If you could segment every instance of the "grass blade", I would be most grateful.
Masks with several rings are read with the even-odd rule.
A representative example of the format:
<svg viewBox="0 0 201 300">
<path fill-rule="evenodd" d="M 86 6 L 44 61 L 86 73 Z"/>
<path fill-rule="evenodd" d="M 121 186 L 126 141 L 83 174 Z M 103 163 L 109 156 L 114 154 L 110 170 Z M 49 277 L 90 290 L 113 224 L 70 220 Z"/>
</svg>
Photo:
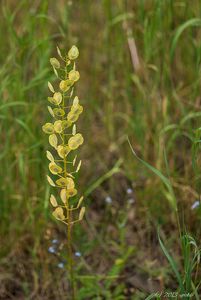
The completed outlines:
<svg viewBox="0 0 201 300">
<path fill-rule="evenodd" d="M 170 180 L 166 177 L 157 169 L 152 166 L 145 161 L 139 158 L 135 152 L 129 140 L 128 141 L 128 142 L 132 151 L 132 152 L 137 159 L 145 166 L 160 178 L 164 184 L 167 188 L 169 192 L 169 196 L 168 199 L 174 211 L 177 211 L 177 205 L 176 200 L 172 186 Z"/>
<path fill-rule="evenodd" d="M 173 38 L 173 39 L 170 51 L 170 58 L 172 62 L 174 55 L 177 44 L 178 41 L 180 37 L 184 30 L 188 28 L 194 26 L 192 27 L 197 26 L 201 26 L 201 19 L 199 18 L 193 18 L 189 20 L 184 23 L 178 27 Z"/>
<path fill-rule="evenodd" d="M 178 265 L 177 267 L 176 263 L 173 258 L 168 252 L 163 243 L 160 237 L 159 232 L 158 233 L 158 237 L 160 246 L 163 252 L 172 268 L 175 274 L 178 281 L 181 292 L 184 293 L 184 288 L 183 284 L 182 279 L 178 270 Z"/>
</svg>

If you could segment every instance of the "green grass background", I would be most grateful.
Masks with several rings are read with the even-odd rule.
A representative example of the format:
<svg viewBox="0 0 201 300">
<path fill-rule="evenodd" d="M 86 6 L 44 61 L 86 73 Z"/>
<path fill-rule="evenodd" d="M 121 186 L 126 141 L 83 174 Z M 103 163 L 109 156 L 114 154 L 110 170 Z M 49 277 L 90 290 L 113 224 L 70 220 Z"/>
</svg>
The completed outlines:
<svg viewBox="0 0 201 300">
<path fill-rule="evenodd" d="M 52 218 L 49 203 L 50 188 L 46 181 L 47 165 L 45 151 L 49 145 L 40 127 L 48 120 L 47 105 L 47 81 L 53 82 L 55 78 L 48 59 L 56 54 L 56 45 L 67 50 L 75 43 L 80 49 L 78 65 L 81 77 L 77 87 L 77 93 L 85 110 L 79 122 L 79 128 L 86 139 L 81 151 L 83 163 L 79 178 L 79 189 L 86 197 L 85 203 L 87 208 L 86 220 L 75 228 L 74 249 L 82 252 L 82 258 L 76 258 L 79 290 L 78 299 L 144 299 L 155 290 L 177 290 L 173 275 L 160 248 L 157 238 L 157 225 L 161 228 L 162 237 L 180 265 L 181 255 L 178 245 L 178 234 L 174 210 L 172 206 L 173 196 L 161 180 L 133 155 L 128 142 L 128 138 L 138 156 L 164 174 L 170 182 L 177 200 L 182 228 L 188 231 L 199 243 L 201 212 L 199 208 L 192 210 L 191 205 L 200 198 L 200 152 L 201 96 L 200 92 L 201 38 L 201 1 L 175 0 L 115 0 L 38 1 L 8 0 L 0 3 L 0 83 L 0 162 L 1 166 L 0 181 L 0 272 L 0 299 L 68 299 L 68 284 L 65 271 L 58 268 L 57 264 L 65 254 L 65 229 Z M 54 256 L 47 251 L 54 237 L 61 241 L 61 256 Z M 111 206 L 104 200 L 108 195 L 112 198 Z M 139 59 L 139 65 L 132 61 L 133 55 Z M 131 196 L 126 193 L 128 188 L 134 189 Z M 134 198 L 135 202 L 130 205 L 129 198 Z"/>
</svg>

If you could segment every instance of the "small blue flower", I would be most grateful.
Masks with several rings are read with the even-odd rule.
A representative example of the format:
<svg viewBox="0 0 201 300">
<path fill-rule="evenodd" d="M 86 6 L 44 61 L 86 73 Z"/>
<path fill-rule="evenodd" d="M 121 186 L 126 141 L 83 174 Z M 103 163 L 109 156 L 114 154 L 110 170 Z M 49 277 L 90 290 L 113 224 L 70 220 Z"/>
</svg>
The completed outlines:
<svg viewBox="0 0 201 300">
<path fill-rule="evenodd" d="M 109 196 L 108 195 L 105 199 L 105 201 L 106 203 L 111 204 L 112 202 L 112 198 Z"/>
<path fill-rule="evenodd" d="M 127 188 L 127 194 L 132 194 L 133 192 L 132 188 Z"/>
<path fill-rule="evenodd" d="M 198 207 L 199 207 L 200 203 L 201 202 L 197 200 L 197 201 L 194 202 L 191 207 L 192 210 Z"/>
<path fill-rule="evenodd" d="M 76 253 L 75 251 L 75 256 L 80 257 L 82 256 L 81 252 L 77 251 Z"/>
<path fill-rule="evenodd" d="M 64 262 L 59 262 L 61 263 L 58 263 L 57 267 L 61 269 L 65 268 L 64 267 Z"/>
<path fill-rule="evenodd" d="M 56 239 L 53 239 L 52 242 L 52 244 L 58 244 L 60 242 Z"/>
<path fill-rule="evenodd" d="M 56 252 L 54 247 L 52 246 L 51 245 L 48 249 L 49 252 L 51 253 L 55 253 Z"/>
</svg>

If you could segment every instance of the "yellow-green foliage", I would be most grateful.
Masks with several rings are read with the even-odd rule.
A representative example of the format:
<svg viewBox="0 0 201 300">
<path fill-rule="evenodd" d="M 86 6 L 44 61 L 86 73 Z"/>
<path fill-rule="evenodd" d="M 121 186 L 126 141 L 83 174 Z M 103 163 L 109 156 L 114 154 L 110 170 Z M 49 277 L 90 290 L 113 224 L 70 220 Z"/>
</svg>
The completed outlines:
<svg viewBox="0 0 201 300">
<path fill-rule="evenodd" d="M 52 84 L 48 81 L 48 87 L 51 94 L 48 98 L 48 100 L 52 106 L 47 106 L 49 112 L 53 119 L 51 123 L 49 122 L 43 125 L 42 130 L 49 135 L 49 143 L 53 149 L 53 152 L 47 151 L 47 157 L 50 162 L 49 165 L 49 171 L 54 177 L 47 176 L 47 179 L 50 185 L 60 190 L 60 196 L 56 197 L 52 194 L 50 197 L 50 204 L 54 207 L 53 216 L 57 219 L 68 225 L 70 225 L 82 219 L 85 211 L 85 207 L 81 208 L 78 219 L 73 219 L 72 212 L 80 208 L 83 198 L 82 196 L 74 206 L 71 202 L 72 197 L 76 196 L 78 192 L 75 187 L 74 174 L 78 172 L 81 166 L 81 161 L 76 163 L 77 154 L 72 153 L 82 145 L 84 140 L 81 133 L 77 133 L 76 124 L 75 124 L 84 108 L 80 105 L 78 96 L 73 96 L 75 83 L 79 80 L 80 76 L 79 72 L 76 69 L 75 61 L 79 55 L 79 51 L 76 46 L 72 46 L 67 55 L 62 55 L 60 50 L 57 46 L 57 51 L 61 61 L 54 57 L 49 59 L 55 74 L 59 80 L 58 88 L 54 88 Z"/>
</svg>

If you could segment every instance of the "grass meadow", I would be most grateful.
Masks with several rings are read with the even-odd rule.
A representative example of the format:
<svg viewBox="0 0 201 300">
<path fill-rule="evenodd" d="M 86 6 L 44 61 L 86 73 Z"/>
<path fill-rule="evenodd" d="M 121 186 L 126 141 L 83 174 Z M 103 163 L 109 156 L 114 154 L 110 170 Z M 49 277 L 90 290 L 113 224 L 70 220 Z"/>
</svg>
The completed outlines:
<svg viewBox="0 0 201 300">
<path fill-rule="evenodd" d="M 42 130 L 42 125 L 50 119 L 47 111 L 48 81 L 55 83 L 55 75 L 49 62 L 50 57 L 57 57 L 56 46 L 66 52 L 73 45 L 77 45 L 80 53 L 77 63 L 81 78 L 76 86 L 76 92 L 84 109 L 77 126 L 84 136 L 84 144 L 78 151 L 83 163 L 77 179 L 79 192 L 84 195 L 85 216 L 82 222 L 73 227 L 73 240 L 72 244 L 76 287 L 76 300 L 98 300 L 201 299 L 200 247 L 201 221 L 200 195 L 201 191 L 201 93 L 201 0 L 73 0 L 43 0 L 29 1 L 2 0 L 0 4 L 0 96 L 0 173 L 0 299 L 31 300 L 72 300 L 69 277 L 66 228 L 52 216 L 49 200 L 52 189 L 47 182 L 48 166 L 46 151 L 49 147 L 47 137 Z"/>
</svg>

